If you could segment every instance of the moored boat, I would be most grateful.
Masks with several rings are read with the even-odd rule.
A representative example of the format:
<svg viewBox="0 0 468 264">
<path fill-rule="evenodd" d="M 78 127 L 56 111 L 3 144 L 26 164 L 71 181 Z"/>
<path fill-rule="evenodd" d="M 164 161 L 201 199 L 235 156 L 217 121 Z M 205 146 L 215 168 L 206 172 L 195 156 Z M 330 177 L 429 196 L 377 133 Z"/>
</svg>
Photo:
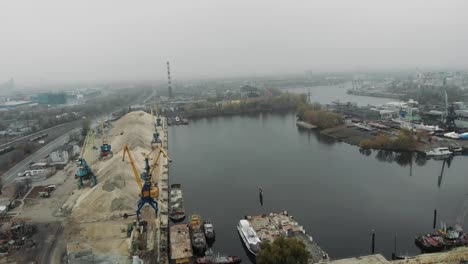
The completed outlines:
<svg viewBox="0 0 468 264">
<path fill-rule="evenodd" d="M 261 241 L 256 234 L 256 233 L 248 221 L 243 219 L 244 220 L 240 220 L 237 226 L 238 231 L 240 236 L 249 252 L 256 256 L 259 253 L 260 249 L 260 245 Z"/>
<path fill-rule="evenodd" d="M 203 254 L 207 248 L 207 245 L 204 233 L 203 234 L 202 228 L 201 217 L 198 215 L 192 215 L 190 218 L 190 222 L 189 224 L 191 235 L 192 246 L 195 252 L 199 254 Z"/>
<path fill-rule="evenodd" d="M 453 154 L 460 154 L 463 150 L 463 149 L 460 145 L 456 143 L 453 143 L 449 145 L 449 149 L 452 153 L 453 151 Z"/>
<path fill-rule="evenodd" d="M 443 250 L 444 249 L 446 245 L 444 240 L 442 236 L 438 234 L 424 234 L 426 235 L 419 236 L 415 238 L 415 244 L 424 252 L 438 252 Z"/>
<path fill-rule="evenodd" d="M 215 239 L 215 233 L 213 225 L 211 221 L 207 220 L 206 219 L 203 223 L 203 230 L 207 241 L 214 241 Z"/>
<path fill-rule="evenodd" d="M 436 148 L 430 151 L 425 152 L 426 156 L 428 157 L 432 157 L 436 159 L 442 159 L 450 157 L 453 153 L 446 147 L 438 147 L 440 148 Z"/>
<path fill-rule="evenodd" d="M 240 257 L 234 256 L 226 256 L 218 254 L 214 254 L 212 250 L 210 249 L 206 251 L 205 256 L 206 257 L 197 258 L 196 263 L 201 264 L 234 264 L 241 263 L 241 261 Z"/>
<path fill-rule="evenodd" d="M 440 235 L 443 237 L 446 247 L 449 248 L 464 246 L 468 244 L 468 234 L 467 234 L 463 232 L 463 228 L 460 225 L 450 226 L 448 228 L 444 222 L 442 228 L 438 230 Z"/>
<path fill-rule="evenodd" d="M 172 184 L 171 186 L 170 195 L 169 216 L 171 220 L 175 222 L 179 222 L 183 220 L 185 217 L 185 211 L 184 204 L 183 195 L 181 187 L 181 184 Z"/>
</svg>

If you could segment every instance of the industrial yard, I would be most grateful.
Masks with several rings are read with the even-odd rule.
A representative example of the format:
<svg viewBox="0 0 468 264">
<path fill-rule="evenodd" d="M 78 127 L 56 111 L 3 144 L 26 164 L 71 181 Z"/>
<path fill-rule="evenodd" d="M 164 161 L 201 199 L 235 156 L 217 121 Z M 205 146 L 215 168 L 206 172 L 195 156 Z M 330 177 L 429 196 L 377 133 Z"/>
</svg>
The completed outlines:
<svg viewBox="0 0 468 264">
<path fill-rule="evenodd" d="M 95 153 L 87 156 L 90 168 L 96 174 L 97 185 L 91 188 L 85 180 L 83 187 L 78 189 L 75 175 L 79 169 L 73 160 L 51 175 L 34 176 L 24 191 L 18 194 L 16 190 L 8 192 L 5 186 L 2 196 L 6 197 L 17 195 L 18 199 L 5 200 L 13 204 L 4 219 L 13 225 L 22 223 L 33 226 L 24 233 L 31 237 L 31 242 L 20 246 L 29 253 L 20 255 L 16 254 L 12 247 L 6 249 L 9 256 L 0 259 L 9 263 L 28 261 L 40 258 L 40 263 L 58 263 L 68 258 L 70 262 L 90 263 L 117 262 L 126 263 L 132 255 L 141 256 L 142 260 L 156 255 L 162 262 L 168 257 L 167 246 L 168 237 L 167 196 L 167 159 L 163 156 L 153 170 L 153 178 L 160 185 L 159 217 L 155 218 L 153 213 L 148 212 L 148 208 L 143 208 L 142 217 L 147 220 L 146 234 L 142 234 L 137 238 L 134 231 L 127 235 L 127 227 L 133 224 L 139 189 L 129 161 L 122 161 L 122 148 L 127 144 L 132 152 L 134 164 L 138 168 L 144 168 L 145 155 L 149 155 L 151 161 L 158 155 L 152 148 L 151 140 L 153 136 L 154 127 L 151 115 L 140 111 L 130 113 L 112 124 L 105 132 L 108 142 L 112 147 L 114 154 L 111 158 L 102 160 L 97 158 L 102 135 L 86 147 Z M 161 145 L 167 148 L 166 133 L 161 133 Z M 124 214 L 131 215 L 124 219 Z M 47 239 L 48 235 L 55 239 Z"/>
</svg>

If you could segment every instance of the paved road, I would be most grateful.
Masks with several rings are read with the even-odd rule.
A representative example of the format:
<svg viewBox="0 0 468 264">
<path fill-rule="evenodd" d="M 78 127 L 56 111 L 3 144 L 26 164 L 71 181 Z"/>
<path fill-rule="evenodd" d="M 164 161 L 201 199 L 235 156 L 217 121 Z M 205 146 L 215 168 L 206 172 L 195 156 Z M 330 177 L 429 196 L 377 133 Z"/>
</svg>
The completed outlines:
<svg viewBox="0 0 468 264">
<path fill-rule="evenodd" d="M 56 126 L 43 130 L 36 132 L 32 134 L 21 137 L 8 142 L 0 145 L 0 148 L 8 147 L 9 146 L 22 141 L 27 141 L 31 138 L 42 134 L 45 133 L 51 134 L 50 137 L 53 134 L 59 133 L 61 134 L 66 132 L 74 128 L 80 127 L 82 123 L 82 120 L 76 120 L 78 121 L 74 121 Z"/>
<path fill-rule="evenodd" d="M 62 145 L 66 143 L 70 134 L 79 130 L 80 129 L 74 129 L 64 134 L 52 141 L 18 163 L 3 175 L 3 184 L 6 185 L 14 181 L 15 177 L 17 177 L 18 173 L 24 171 L 30 163 L 41 159 L 45 157 L 52 151 Z"/>
<path fill-rule="evenodd" d="M 44 133 L 48 131 L 52 133 L 60 133 L 60 136 L 48 143 L 38 150 L 17 164 L 8 171 L 2 175 L 3 180 L 3 184 L 6 185 L 14 181 L 17 176 L 19 172 L 26 170 L 28 165 L 32 162 L 39 160 L 45 157 L 52 151 L 62 145 L 66 143 L 69 135 L 74 132 L 78 131 L 82 124 L 82 120 L 78 120 L 68 123 L 64 124 L 45 130 L 35 133 L 35 134 L 39 134 Z M 91 128 L 99 127 L 101 120 L 106 118 L 107 114 L 98 116 L 92 119 L 91 124 Z M 0 146 L 0 148 L 3 146 L 8 146 L 12 144 L 21 140 L 25 140 L 34 135 L 34 134 L 7 143 Z M 137 101 L 140 102 L 146 98 L 150 98 L 143 94 L 141 98 L 142 99 Z"/>
</svg>

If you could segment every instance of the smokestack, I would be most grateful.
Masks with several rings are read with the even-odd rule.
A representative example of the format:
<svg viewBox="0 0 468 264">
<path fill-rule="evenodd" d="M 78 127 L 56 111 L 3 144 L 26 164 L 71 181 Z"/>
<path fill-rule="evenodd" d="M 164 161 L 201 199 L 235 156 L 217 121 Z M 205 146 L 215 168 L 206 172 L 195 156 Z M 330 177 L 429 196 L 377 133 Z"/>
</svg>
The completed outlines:
<svg viewBox="0 0 468 264">
<path fill-rule="evenodd" d="M 167 69 L 168 85 L 168 90 L 169 98 L 172 98 L 173 96 L 171 84 L 170 69 L 170 64 L 168 60 L 167 65 Z"/>
</svg>

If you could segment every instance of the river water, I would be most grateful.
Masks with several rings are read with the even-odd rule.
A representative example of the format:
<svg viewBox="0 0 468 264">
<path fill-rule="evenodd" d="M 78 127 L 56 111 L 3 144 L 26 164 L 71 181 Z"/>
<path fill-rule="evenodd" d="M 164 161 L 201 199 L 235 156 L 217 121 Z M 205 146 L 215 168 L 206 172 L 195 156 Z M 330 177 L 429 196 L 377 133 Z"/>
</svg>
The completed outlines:
<svg viewBox="0 0 468 264">
<path fill-rule="evenodd" d="M 205 219 L 213 220 L 217 238 L 214 249 L 223 253 L 242 256 L 244 263 L 250 263 L 236 230 L 236 223 L 246 215 L 255 215 L 286 210 L 298 220 L 326 252 L 334 259 L 369 254 L 371 249 L 371 230 L 376 229 L 376 251 L 389 258 L 394 249 L 394 238 L 397 233 L 397 252 L 405 254 L 415 254 L 420 253 L 413 243 L 414 235 L 432 231 L 433 210 L 438 209 L 438 223 L 442 220 L 452 223 L 465 214 L 461 209 L 467 200 L 466 159 L 461 156 L 453 158 L 449 166 L 442 161 L 411 159 L 385 152 L 361 153 L 357 147 L 337 142 L 313 132 L 303 131 L 296 127 L 294 113 L 284 114 L 261 114 L 249 116 L 222 117 L 194 120 L 188 126 L 178 126 L 169 128 L 169 150 L 173 162 L 171 166 L 171 183 L 182 183 L 187 214 L 198 213 Z M 264 205 L 260 205 L 257 194 L 259 185 L 264 189 Z M 443 178 L 439 177 L 444 164 Z"/>
</svg>

